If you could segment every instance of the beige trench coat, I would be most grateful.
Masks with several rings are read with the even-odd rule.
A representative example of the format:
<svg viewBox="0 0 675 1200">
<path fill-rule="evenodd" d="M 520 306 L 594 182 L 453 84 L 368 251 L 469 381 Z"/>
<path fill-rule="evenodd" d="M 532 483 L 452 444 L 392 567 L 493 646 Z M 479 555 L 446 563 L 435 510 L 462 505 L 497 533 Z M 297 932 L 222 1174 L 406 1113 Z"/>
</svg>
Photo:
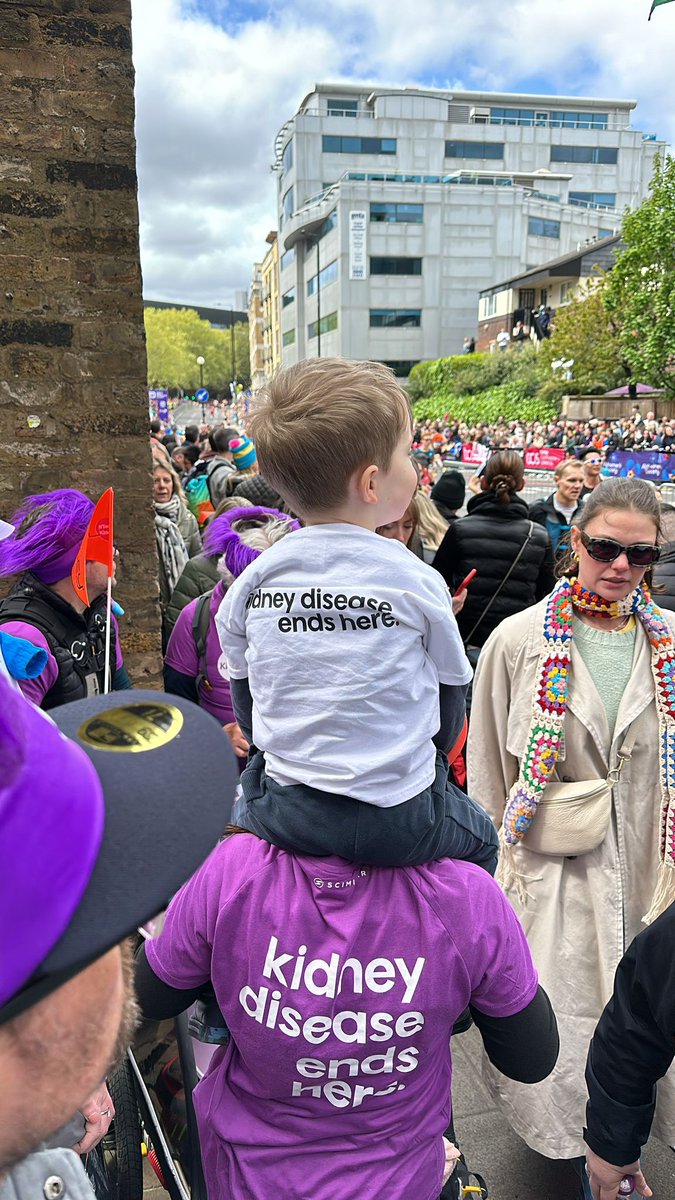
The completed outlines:
<svg viewBox="0 0 675 1200">
<path fill-rule="evenodd" d="M 516 1132 L 535 1150 L 551 1158 L 572 1158 L 585 1152 L 581 1134 L 585 1121 L 586 1092 L 584 1074 L 588 1045 L 597 1021 L 612 991 L 614 971 L 625 949 L 643 926 L 640 920 L 650 907 L 658 862 L 660 792 L 657 741 L 658 730 L 649 642 L 638 624 L 630 681 L 621 700 L 612 745 L 604 706 L 582 657 L 573 648 L 568 707 L 565 722 L 565 757 L 557 766 L 558 780 L 602 779 L 617 762 L 617 752 L 632 721 L 641 718 L 636 745 L 615 789 L 612 821 L 606 838 L 594 852 L 572 859 L 538 855 L 521 844 L 514 848 L 515 868 L 524 878 L 527 895 L 522 903 L 512 890 L 507 893 L 523 924 L 542 983 L 551 1000 L 558 1020 L 561 1043 L 559 1059 L 552 1075 L 537 1085 L 523 1085 L 507 1079 L 484 1060 L 484 1076 L 488 1088 Z M 480 656 L 474 686 L 468 752 L 468 790 L 500 827 L 509 790 L 517 778 L 529 727 L 546 600 L 506 620 L 491 634 Z M 675 1141 L 675 1067 L 659 1085 L 659 1103 L 652 1133 L 668 1142 Z M 675 629 L 675 613 L 664 612 L 669 624 Z"/>
</svg>

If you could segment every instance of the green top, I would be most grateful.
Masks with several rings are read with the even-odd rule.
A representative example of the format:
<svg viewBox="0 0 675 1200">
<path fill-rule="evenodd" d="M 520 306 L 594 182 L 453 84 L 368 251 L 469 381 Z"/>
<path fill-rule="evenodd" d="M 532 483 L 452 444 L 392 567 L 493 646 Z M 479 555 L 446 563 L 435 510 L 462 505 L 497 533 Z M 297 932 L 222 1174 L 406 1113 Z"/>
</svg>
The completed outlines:
<svg viewBox="0 0 675 1200">
<path fill-rule="evenodd" d="M 573 620 L 573 641 L 592 677 L 605 708 L 611 737 L 613 739 L 617 715 L 622 697 L 631 675 L 637 630 L 635 619 L 631 617 L 625 629 L 609 631 L 589 626 L 574 615 Z"/>
</svg>

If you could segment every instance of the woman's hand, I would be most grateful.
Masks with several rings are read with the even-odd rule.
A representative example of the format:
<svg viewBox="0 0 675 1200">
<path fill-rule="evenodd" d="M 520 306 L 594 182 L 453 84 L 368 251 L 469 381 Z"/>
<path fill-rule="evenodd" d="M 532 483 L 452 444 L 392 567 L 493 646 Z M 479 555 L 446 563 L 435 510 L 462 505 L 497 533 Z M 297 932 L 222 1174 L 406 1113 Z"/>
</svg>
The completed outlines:
<svg viewBox="0 0 675 1200">
<path fill-rule="evenodd" d="M 587 1147 L 586 1152 L 586 1159 L 593 1200 L 616 1200 L 618 1189 L 622 1179 L 627 1175 L 632 1175 L 634 1179 L 634 1190 L 640 1196 L 649 1197 L 653 1195 L 641 1170 L 639 1160 L 631 1165 L 621 1167 L 611 1164 L 604 1160 Z"/>
<path fill-rule="evenodd" d="M 108 1131 L 115 1114 L 114 1106 L 105 1082 L 103 1082 L 81 1107 L 80 1111 L 85 1120 L 85 1132 L 83 1138 L 72 1148 L 75 1152 L 81 1155 L 87 1154 L 98 1144 Z"/>
<path fill-rule="evenodd" d="M 236 756 L 242 758 L 246 758 L 249 750 L 249 744 L 245 738 L 237 722 L 232 722 L 224 725 L 223 728 L 230 740 Z"/>
<path fill-rule="evenodd" d="M 456 1163 L 460 1156 L 460 1152 L 458 1148 L 446 1138 L 443 1137 L 445 1160 L 445 1164 L 442 1182 L 443 1187 L 455 1169 Z"/>
<path fill-rule="evenodd" d="M 451 599 L 452 603 L 452 609 L 455 616 L 462 611 L 468 594 L 468 589 L 464 588 L 463 590 L 453 595 Z"/>
</svg>

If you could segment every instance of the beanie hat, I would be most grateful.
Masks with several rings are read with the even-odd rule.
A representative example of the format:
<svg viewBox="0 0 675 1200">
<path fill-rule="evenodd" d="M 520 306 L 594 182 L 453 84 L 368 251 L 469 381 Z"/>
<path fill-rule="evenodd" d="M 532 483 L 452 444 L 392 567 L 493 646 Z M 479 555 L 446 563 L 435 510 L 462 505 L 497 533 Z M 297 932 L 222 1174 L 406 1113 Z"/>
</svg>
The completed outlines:
<svg viewBox="0 0 675 1200">
<path fill-rule="evenodd" d="M 452 470 L 443 473 L 431 489 L 430 496 L 431 500 L 442 505 L 452 511 L 460 509 L 464 503 L 465 493 L 465 481 L 463 475 L 458 471 Z"/>
<path fill-rule="evenodd" d="M 228 447 L 233 456 L 235 465 L 238 470 L 244 470 L 254 465 L 256 461 L 256 454 L 254 444 L 245 434 L 240 437 L 230 440 Z"/>
<path fill-rule="evenodd" d="M 14 533 L 0 542 L 0 577 L 30 570 L 45 584 L 50 585 L 69 576 L 94 508 L 94 502 L 78 490 L 71 489 L 59 489 L 49 493 L 34 494 L 25 498 L 22 504 L 12 517 L 11 522 L 15 527 Z M 41 510 L 32 521 L 27 521 L 36 510 Z M 24 521 L 27 528 L 20 529 Z"/>
</svg>

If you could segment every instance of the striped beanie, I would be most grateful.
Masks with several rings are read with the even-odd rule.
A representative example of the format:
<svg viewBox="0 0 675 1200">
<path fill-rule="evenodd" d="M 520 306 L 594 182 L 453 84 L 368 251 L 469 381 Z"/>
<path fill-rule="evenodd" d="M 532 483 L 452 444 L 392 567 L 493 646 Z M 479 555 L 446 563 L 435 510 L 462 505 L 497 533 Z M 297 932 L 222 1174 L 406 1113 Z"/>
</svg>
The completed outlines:
<svg viewBox="0 0 675 1200">
<path fill-rule="evenodd" d="M 239 470 L 244 470 L 253 466 L 256 462 L 256 454 L 253 442 L 243 434 L 240 438 L 233 439 L 229 442 L 228 449 L 232 453 L 235 466 Z"/>
</svg>

